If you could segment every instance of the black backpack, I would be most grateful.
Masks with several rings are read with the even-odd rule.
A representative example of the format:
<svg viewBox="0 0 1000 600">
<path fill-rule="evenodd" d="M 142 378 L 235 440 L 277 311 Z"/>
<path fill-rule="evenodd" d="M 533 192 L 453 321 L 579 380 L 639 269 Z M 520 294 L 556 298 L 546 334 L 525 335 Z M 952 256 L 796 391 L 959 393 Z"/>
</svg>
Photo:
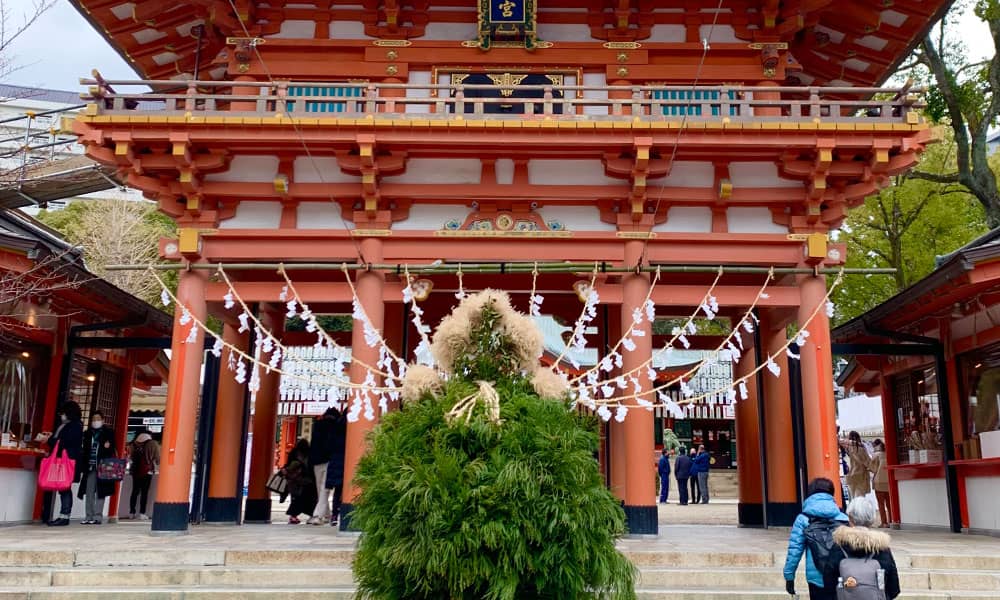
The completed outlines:
<svg viewBox="0 0 1000 600">
<path fill-rule="evenodd" d="M 842 556 L 834 556 L 835 544 L 833 540 L 833 532 L 843 524 L 838 521 L 824 517 L 810 516 L 808 524 L 804 532 L 804 539 L 807 548 L 810 552 L 816 568 L 822 576 L 824 581 L 836 581 L 839 571 L 838 559 Z"/>
</svg>

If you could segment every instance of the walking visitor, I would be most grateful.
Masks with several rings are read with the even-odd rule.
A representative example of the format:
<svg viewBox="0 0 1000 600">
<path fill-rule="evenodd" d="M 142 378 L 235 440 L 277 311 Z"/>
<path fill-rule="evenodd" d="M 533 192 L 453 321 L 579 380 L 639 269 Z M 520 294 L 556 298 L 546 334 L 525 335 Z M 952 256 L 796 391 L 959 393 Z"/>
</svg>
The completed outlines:
<svg viewBox="0 0 1000 600">
<path fill-rule="evenodd" d="M 693 446 L 690 450 L 689 457 L 692 463 L 690 471 L 689 483 L 690 487 L 690 504 L 698 504 L 701 496 L 700 491 L 698 473 L 698 464 L 696 463 L 697 451 Z"/>
<path fill-rule="evenodd" d="M 789 539 L 786 560 L 783 571 L 788 595 L 795 595 L 795 575 L 800 561 L 805 557 L 805 568 L 810 600 L 836 600 L 836 588 L 826 586 L 831 573 L 837 566 L 828 564 L 834 546 L 833 535 L 837 528 L 848 524 L 848 516 L 841 512 L 834 499 L 835 487 L 832 481 L 826 478 L 816 478 L 809 483 L 802 511 L 794 520 Z"/>
<path fill-rule="evenodd" d="M 76 465 L 79 465 L 83 436 L 83 427 L 81 409 L 78 403 L 72 401 L 68 401 L 62 405 L 59 413 L 60 423 L 54 434 L 50 436 L 47 442 L 51 452 L 55 452 L 57 448 L 60 453 L 64 453 L 66 457 L 75 461 Z M 73 496 L 71 488 L 58 492 L 60 503 L 60 512 L 58 518 L 51 519 L 47 524 L 51 526 L 69 526 L 73 502 Z M 78 468 L 74 475 L 74 481 L 79 481 L 80 473 Z"/>
<path fill-rule="evenodd" d="M 84 432 L 81 453 L 81 459 L 77 461 L 77 470 L 80 474 L 81 479 L 77 497 L 85 500 L 85 518 L 80 524 L 102 524 L 105 498 L 114 494 L 116 481 L 99 479 L 98 474 L 98 466 L 103 459 L 117 457 L 113 429 L 104 426 L 103 414 L 95 410 L 91 415 L 89 428 Z"/>
<path fill-rule="evenodd" d="M 707 504 L 709 501 L 709 491 L 708 480 L 711 461 L 711 456 L 706 450 L 704 445 L 700 445 L 698 453 L 694 460 L 695 468 L 697 472 L 698 485 L 701 495 L 700 499 L 696 496 L 693 502 Z"/>
<path fill-rule="evenodd" d="M 657 466 L 660 482 L 660 493 L 659 502 L 666 505 L 669 493 L 669 485 L 671 470 L 669 452 L 667 448 L 663 448 Z"/>
<path fill-rule="evenodd" d="M 312 431 L 312 438 L 309 450 L 309 465 L 313 470 L 313 480 L 316 486 L 317 500 L 308 524 L 320 525 L 330 521 L 330 498 L 331 490 L 326 487 L 327 469 L 333 453 L 333 441 L 335 422 L 341 415 L 336 408 L 331 407 L 325 411 L 323 415 L 314 420 Z"/>
<path fill-rule="evenodd" d="M 679 505 L 687 505 L 689 500 L 688 489 L 688 480 L 691 474 L 692 462 L 685 449 L 682 445 L 678 450 L 674 468 L 674 473 L 678 483 L 679 501 Z"/>
<path fill-rule="evenodd" d="M 872 457 L 871 464 L 871 470 L 874 474 L 872 484 L 874 488 L 880 519 L 880 527 L 884 528 L 888 528 L 891 521 L 891 510 L 890 505 L 888 467 L 886 455 L 886 450 L 884 442 L 880 439 L 876 439 L 873 444 L 875 452 Z"/>
<path fill-rule="evenodd" d="M 851 431 L 846 442 L 840 441 L 847 453 L 849 462 L 849 470 L 846 476 L 846 480 L 850 493 L 851 498 L 866 496 L 871 490 L 871 483 L 870 458 L 867 450 L 863 444 L 860 435 L 857 431 Z"/>
<path fill-rule="evenodd" d="M 149 490 L 160 459 L 160 446 L 145 429 L 138 434 L 131 445 L 130 460 L 130 473 L 132 477 L 132 486 L 129 504 L 129 519 L 136 519 L 137 501 L 139 510 L 138 520 L 148 520 L 147 511 Z"/>
<path fill-rule="evenodd" d="M 838 565 L 836 577 L 826 582 L 824 587 L 835 587 L 839 596 L 846 591 L 845 597 L 858 600 L 891 600 L 900 594 L 899 574 L 890 547 L 891 537 L 886 533 L 873 530 L 876 514 L 875 508 L 868 498 L 856 497 L 848 504 L 846 512 L 851 526 L 838 528 L 833 532 L 834 550 L 832 561 Z"/>
<path fill-rule="evenodd" d="M 289 524 L 300 524 L 299 514 L 307 514 L 311 518 L 317 503 L 317 490 L 313 470 L 309 466 L 310 446 L 309 441 L 303 438 L 298 440 L 288 459 L 283 471 L 287 482 L 287 490 L 291 497 L 291 502 L 286 512 Z"/>
</svg>

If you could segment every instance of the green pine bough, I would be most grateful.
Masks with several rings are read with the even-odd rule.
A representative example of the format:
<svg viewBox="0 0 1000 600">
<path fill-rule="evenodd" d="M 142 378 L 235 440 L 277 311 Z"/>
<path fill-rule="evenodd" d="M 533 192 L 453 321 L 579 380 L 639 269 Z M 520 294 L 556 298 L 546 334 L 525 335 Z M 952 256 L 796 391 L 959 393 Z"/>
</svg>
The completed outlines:
<svg viewBox="0 0 1000 600">
<path fill-rule="evenodd" d="M 488 303 L 470 322 L 467 348 L 455 356 L 449 378 L 397 411 L 385 415 L 370 437 L 371 448 L 359 464 L 355 482 L 363 489 L 352 514 L 352 523 L 362 531 L 354 564 L 360 599 L 524 600 L 531 599 L 634 599 L 635 567 L 615 547 L 615 540 L 625 532 L 624 513 L 617 499 L 605 488 L 596 458 L 599 440 L 596 419 L 571 410 L 567 399 L 541 398 L 515 358 L 518 344 L 498 326 L 501 314 Z M 499 423 L 493 421 L 487 408 L 475 405 L 469 418 L 448 419 L 451 408 L 477 393 L 480 381 L 489 381 L 499 396 Z"/>
</svg>

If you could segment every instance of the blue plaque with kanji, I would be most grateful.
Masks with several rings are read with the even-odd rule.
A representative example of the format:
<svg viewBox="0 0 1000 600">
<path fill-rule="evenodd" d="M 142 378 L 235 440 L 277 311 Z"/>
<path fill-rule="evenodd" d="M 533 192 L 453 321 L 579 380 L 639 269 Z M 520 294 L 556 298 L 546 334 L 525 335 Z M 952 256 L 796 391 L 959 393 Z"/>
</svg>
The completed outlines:
<svg viewBox="0 0 1000 600">
<path fill-rule="evenodd" d="M 524 0 L 490 0 L 490 21 L 493 23 L 524 23 L 526 16 L 525 5 Z"/>
</svg>

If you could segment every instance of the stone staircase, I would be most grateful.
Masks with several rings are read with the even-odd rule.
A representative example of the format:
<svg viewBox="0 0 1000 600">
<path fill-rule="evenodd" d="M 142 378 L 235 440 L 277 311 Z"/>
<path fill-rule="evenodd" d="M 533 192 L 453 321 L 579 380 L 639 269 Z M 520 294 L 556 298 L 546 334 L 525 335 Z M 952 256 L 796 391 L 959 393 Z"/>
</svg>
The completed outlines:
<svg viewBox="0 0 1000 600">
<path fill-rule="evenodd" d="M 143 600 L 224 599 L 324 600 L 353 598 L 350 549 L 322 550 L 167 550 L 101 551 L 99 546 L 87 551 L 0 551 L 0 600 L 139 599 Z M 637 592 L 641 600 L 736 600 L 741 598 L 787 600 L 780 570 L 784 557 L 779 553 L 760 551 L 703 552 L 633 551 L 626 552 L 641 571 Z M 899 554 L 903 600 L 968 600 L 1000 597 L 1000 556 Z M 800 568 L 797 589 L 806 593 L 806 584 Z"/>
</svg>

